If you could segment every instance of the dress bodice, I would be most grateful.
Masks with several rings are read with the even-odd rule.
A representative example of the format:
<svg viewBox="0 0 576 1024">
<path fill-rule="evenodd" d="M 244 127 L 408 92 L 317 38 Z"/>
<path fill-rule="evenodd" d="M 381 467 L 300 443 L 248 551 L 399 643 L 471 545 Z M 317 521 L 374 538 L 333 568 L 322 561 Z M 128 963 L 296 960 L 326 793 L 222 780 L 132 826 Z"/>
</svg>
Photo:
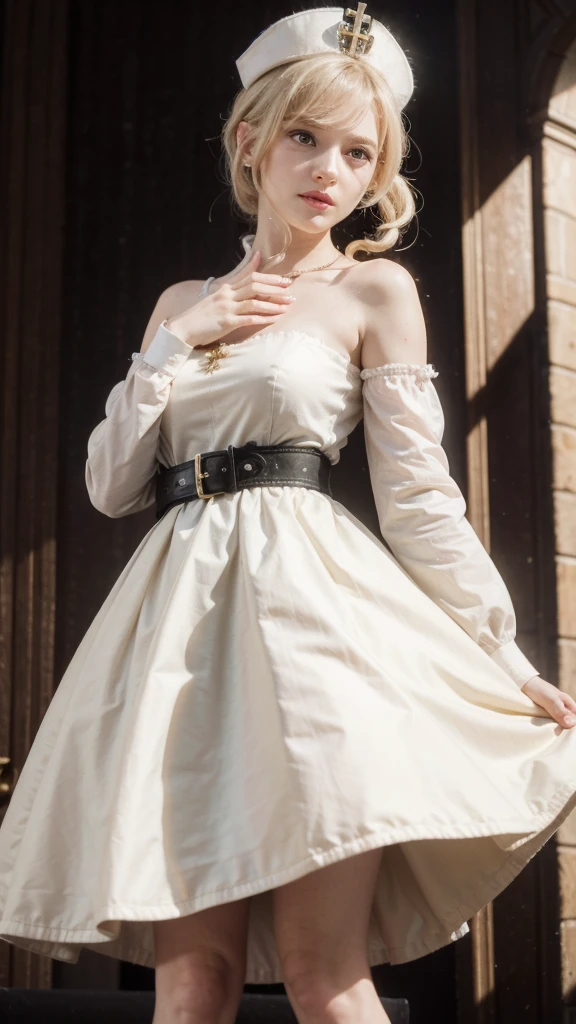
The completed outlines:
<svg viewBox="0 0 576 1024">
<path fill-rule="evenodd" d="M 168 466 L 189 460 L 198 452 L 224 448 L 231 444 L 238 446 L 252 440 L 260 444 L 286 444 L 321 448 L 335 464 L 349 434 L 362 416 L 361 371 L 343 354 L 312 334 L 293 329 L 264 331 L 226 347 L 227 354 L 212 373 L 208 372 L 210 362 L 207 351 L 194 348 L 173 383 L 160 428 L 159 460 Z M 206 294 L 214 276 L 204 282 L 199 298 Z"/>
<path fill-rule="evenodd" d="M 351 431 L 362 417 L 362 393 L 360 371 L 347 357 L 314 336 L 298 330 L 257 333 L 244 341 L 231 344 L 216 370 L 207 373 L 209 362 L 207 352 L 194 348 L 174 381 L 160 428 L 159 459 L 167 466 L 189 460 L 198 452 L 224 448 L 230 444 L 239 446 L 254 439 L 258 444 L 286 444 L 321 448 L 334 464 Z"/>
</svg>

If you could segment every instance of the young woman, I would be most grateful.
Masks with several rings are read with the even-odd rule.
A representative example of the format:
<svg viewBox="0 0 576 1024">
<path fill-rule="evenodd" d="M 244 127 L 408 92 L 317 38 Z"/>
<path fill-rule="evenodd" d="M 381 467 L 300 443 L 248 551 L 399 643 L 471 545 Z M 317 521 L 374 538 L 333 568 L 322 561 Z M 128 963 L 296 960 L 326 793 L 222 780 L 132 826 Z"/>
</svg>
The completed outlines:
<svg viewBox="0 0 576 1024">
<path fill-rule="evenodd" d="M 384 257 L 357 262 L 357 250 L 384 255 L 415 213 L 411 191 L 399 172 L 407 144 L 400 113 L 413 88 L 409 63 L 383 25 L 367 23 L 362 3 L 352 19 L 337 7 L 301 12 L 272 25 L 237 62 L 243 83 L 223 132 L 234 197 L 257 225 L 242 262 L 222 277 L 176 284 L 161 294 L 125 380 L 115 385 L 89 441 L 86 479 L 91 500 L 104 514 L 118 518 L 157 503 L 157 520 L 129 561 L 78 648 L 41 725 L 0 831 L 0 936 L 16 945 L 74 963 L 83 947 L 156 968 L 156 1024 L 234 1021 L 244 982 L 284 982 L 299 1023 L 385 1021 L 369 972 L 372 964 L 408 962 L 465 935 L 469 918 L 504 889 L 552 834 L 576 802 L 576 704 L 540 675 L 515 644 L 516 617 L 503 580 L 470 525 L 441 444 L 444 420 L 427 355 L 424 321 L 414 281 L 405 269 Z M 385 545 L 329 494 L 328 469 L 363 415 L 371 479 Z M 361 205 L 372 205 L 382 221 L 373 239 L 358 239 L 339 253 L 331 229 Z"/>
</svg>

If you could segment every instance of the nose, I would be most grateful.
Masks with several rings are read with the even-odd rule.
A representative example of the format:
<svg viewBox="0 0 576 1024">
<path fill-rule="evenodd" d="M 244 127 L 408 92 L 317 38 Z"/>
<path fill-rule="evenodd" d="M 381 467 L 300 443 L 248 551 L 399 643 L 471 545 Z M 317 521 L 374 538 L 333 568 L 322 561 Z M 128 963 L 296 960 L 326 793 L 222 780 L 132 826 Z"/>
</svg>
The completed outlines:
<svg viewBox="0 0 576 1024">
<path fill-rule="evenodd" d="M 325 152 L 319 161 L 313 176 L 317 181 L 332 185 L 336 183 L 338 179 L 337 164 L 337 159 L 336 154 Z"/>
</svg>

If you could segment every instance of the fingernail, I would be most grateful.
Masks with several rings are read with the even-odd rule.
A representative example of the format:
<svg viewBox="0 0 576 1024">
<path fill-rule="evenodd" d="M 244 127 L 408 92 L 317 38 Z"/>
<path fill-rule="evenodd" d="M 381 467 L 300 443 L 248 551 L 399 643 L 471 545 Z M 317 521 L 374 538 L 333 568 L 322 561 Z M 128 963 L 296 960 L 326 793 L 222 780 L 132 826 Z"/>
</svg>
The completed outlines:
<svg viewBox="0 0 576 1024">
<path fill-rule="evenodd" d="M 297 297 L 291 294 L 290 293 L 287 297 L 292 301 L 294 301 Z"/>
<path fill-rule="evenodd" d="M 281 277 L 281 283 L 287 284 L 291 284 L 292 283 L 290 278 Z"/>
</svg>

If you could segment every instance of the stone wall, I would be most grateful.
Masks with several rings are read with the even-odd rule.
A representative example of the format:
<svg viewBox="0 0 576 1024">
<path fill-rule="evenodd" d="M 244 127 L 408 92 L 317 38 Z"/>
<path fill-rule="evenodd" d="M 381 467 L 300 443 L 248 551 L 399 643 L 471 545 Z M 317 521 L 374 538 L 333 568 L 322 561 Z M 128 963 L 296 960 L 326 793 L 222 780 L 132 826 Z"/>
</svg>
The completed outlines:
<svg viewBox="0 0 576 1024">
<path fill-rule="evenodd" d="M 576 44 L 568 53 L 559 75 L 549 107 L 549 118 L 544 127 L 543 150 L 543 188 L 549 357 L 550 423 L 553 474 L 552 478 L 555 536 L 557 618 L 558 682 L 560 688 L 576 698 Z M 576 987 L 576 812 L 573 812 L 556 834 L 560 882 L 563 994 L 566 1004 L 567 1021 L 575 1021 Z"/>
</svg>

